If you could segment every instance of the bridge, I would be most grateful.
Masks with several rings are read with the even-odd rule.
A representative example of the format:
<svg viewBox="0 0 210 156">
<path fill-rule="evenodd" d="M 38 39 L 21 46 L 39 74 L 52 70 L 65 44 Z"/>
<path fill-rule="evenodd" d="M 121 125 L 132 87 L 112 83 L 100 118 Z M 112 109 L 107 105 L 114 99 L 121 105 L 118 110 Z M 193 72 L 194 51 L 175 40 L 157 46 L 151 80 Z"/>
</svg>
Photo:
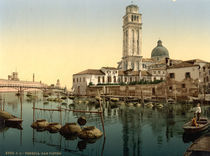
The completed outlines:
<svg viewBox="0 0 210 156">
<path fill-rule="evenodd" d="M 48 90 L 52 89 L 51 90 L 55 89 L 57 90 L 66 91 L 66 88 L 59 87 L 53 86 L 42 85 L 41 87 L 41 85 L 39 86 L 32 85 L 16 84 L 0 84 L 0 88 L 13 88 L 17 90 L 19 91 L 17 92 L 23 92 L 24 90 L 31 89 L 39 89 L 44 91 Z"/>
</svg>

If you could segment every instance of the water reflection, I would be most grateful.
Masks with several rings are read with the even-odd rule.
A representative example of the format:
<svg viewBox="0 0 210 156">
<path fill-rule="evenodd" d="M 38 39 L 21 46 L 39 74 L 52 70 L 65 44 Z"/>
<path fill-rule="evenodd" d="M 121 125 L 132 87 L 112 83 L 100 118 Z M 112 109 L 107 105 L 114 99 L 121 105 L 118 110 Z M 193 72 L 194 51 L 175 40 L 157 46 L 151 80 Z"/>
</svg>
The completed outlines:
<svg viewBox="0 0 210 156">
<path fill-rule="evenodd" d="M 103 137 L 102 137 L 97 140 L 82 140 L 74 136 L 62 136 L 58 133 L 52 134 L 47 131 L 39 132 L 31 128 L 30 125 L 37 119 L 43 118 L 50 122 L 59 122 L 63 125 L 67 122 L 76 122 L 79 116 L 85 116 L 87 120 L 87 125 L 93 125 L 102 130 L 102 126 L 100 116 L 96 114 L 91 114 L 65 111 L 63 112 L 50 112 L 31 109 L 35 107 L 47 109 L 57 109 L 57 107 L 74 109 L 79 110 L 90 110 L 94 111 L 98 109 L 98 102 L 87 102 L 88 99 L 78 99 L 78 103 L 69 99 L 67 99 L 60 103 L 51 101 L 45 102 L 48 100 L 39 96 L 36 99 L 28 100 L 29 98 L 25 96 L 21 97 L 14 96 L 14 94 L 4 94 L 0 96 L 1 109 L 3 107 L 3 103 L 5 103 L 5 110 L 13 114 L 23 118 L 23 130 L 21 130 L 10 128 L 0 124 L 0 146 L 4 146 L 5 151 L 12 149 L 6 145 L 10 144 L 14 149 L 22 151 L 60 151 L 64 155 L 137 155 L 168 155 L 169 151 L 173 151 L 172 155 L 182 155 L 191 142 L 199 136 L 191 136 L 183 135 L 182 125 L 191 119 L 194 114 L 190 111 L 193 106 L 188 104 L 184 104 L 166 105 L 165 103 L 163 108 L 152 107 L 152 108 L 142 106 L 122 104 L 113 106 L 109 101 L 104 101 L 103 106 L 106 137 L 106 142 Z M 202 106 L 203 116 L 210 117 L 210 106 Z M 17 141 L 13 141 L 18 134 Z M 1 151 L 0 155 L 4 155 L 3 151 Z"/>
</svg>

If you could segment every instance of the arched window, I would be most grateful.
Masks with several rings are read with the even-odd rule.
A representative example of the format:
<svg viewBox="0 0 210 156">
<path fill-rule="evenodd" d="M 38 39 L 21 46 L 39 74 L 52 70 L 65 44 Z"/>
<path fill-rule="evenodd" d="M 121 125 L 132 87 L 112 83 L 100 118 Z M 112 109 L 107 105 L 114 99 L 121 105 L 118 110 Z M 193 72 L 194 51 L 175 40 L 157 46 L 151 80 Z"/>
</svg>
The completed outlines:
<svg viewBox="0 0 210 156">
<path fill-rule="evenodd" d="M 137 70 L 140 70 L 139 66 L 139 62 L 138 61 L 136 62 L 137 66 Z"/>
<path fill-rule="evenodd" d="M 139 54 L 139 30 L 137 30 L 137 54 Z M 137 15 L 137 17 L 138 17 L 138 16 Z"/>
<path fill-rule="evenodd" d="M 114 79 L 114 83 L 116 83 L 116 76 L 114 76 L 113 79 Z"/>
<path fill-rule="evenodd" d="M 132 52 L 134 55 L 134 41 L 135 43 L 134 36 L 134 30 L 132 28 L 132 43 L 133 41 L 132 45 L 133 43 L 132 48 Z"/>
<path fill-rule="evenodd" d="M 126 60 L 125 65 L 125 70 L 129 69 L 128 68 L 128 62 Z"/>
<path fill-rule="evenodd" d="M 108 76 L 108 83 L 111 83 L 112 79 L 111 80 L 111 76 Z"/>
</svg>

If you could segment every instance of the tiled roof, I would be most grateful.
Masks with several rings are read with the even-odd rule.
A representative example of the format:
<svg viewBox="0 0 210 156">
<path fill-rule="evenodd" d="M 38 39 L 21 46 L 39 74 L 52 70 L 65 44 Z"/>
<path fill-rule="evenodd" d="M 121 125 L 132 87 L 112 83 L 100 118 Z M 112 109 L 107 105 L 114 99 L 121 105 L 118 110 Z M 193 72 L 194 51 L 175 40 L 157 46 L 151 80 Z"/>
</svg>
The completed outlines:
<svg viewBox="0 0 210 156">
<path fill-rule="evenodd" d="M 117 68 L 113 67 L 103 67 L 101 68 L 113 70 L 117 70 Z"/>
<path fill-rule="evenodd" d="M 191 60 L 183 61 L 185 62 L 193 64 L 196 63 L 206 63 L 208 62 L 203 60 L 197 59 L 193 59 Z"/>
<path fill-rule="evenodd" d="M 142 62 L 155 62 L 155 60 L 151 58 L 142 58 Z"/>
<path fill-rule="evenodd" d="M 137 71 L 131 71 L 127 70 L 129 71 L 118 71 L 118 75 L 121 76 L 139 76 L 139 72 Z"/>
<path fill-rule="evenodd" d="M 196 65 L 189 63 L 185 62 L 181 62 L 183 63 L 176 64 L 172 66 L 168 67 L 169 68 L 182 68 L 189 67 L 198 66 L 200 65 Z"/>
<path fill-rule="evenodd" d="M 81 72 L 74 74 L 75 75 L 105 75 L 101 70 L 95 69 L 89 69 L 85 70 Z"/>
<path fill-rule="evenodd" d="M 147 71 L 141 71 L 141 76 L 152 76 L 152 74 Z"/>
<path fill-rule="evenodd" d="M 160 67 L 156 67 L 149 69 L 152 70 L 166 70 L 166 66 L 162 66 Z"/>
</svg>

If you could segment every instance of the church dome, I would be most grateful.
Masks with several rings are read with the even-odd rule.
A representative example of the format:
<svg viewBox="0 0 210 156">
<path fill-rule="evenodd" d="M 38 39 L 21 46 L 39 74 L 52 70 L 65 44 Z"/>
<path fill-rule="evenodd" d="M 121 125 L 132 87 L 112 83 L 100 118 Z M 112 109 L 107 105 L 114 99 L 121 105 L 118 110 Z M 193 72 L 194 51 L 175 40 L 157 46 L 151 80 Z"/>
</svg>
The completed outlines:
<svg viewBox="0 0 210 156">
<path fill-rule="evenodd" d="M 153 58 L 157 60 L 160 60 L 165 58 L 169 58 L 169 53 L 167 49 L 162 45 L 162 41 L 160 39 L 157 43 L 157 46 L 153 49 L 151 54 L 151 58 Z"/>
</svg>

